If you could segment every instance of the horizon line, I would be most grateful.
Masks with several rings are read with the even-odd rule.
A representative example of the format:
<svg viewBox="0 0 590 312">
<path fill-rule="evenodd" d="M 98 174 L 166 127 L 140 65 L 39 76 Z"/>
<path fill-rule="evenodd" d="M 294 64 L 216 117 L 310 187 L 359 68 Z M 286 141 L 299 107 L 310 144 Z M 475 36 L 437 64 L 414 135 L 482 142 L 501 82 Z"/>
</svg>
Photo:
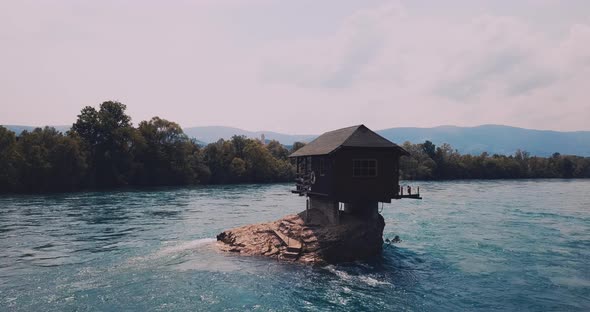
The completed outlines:
<svg viewBox="0 0 590 312">
<path fill-rule="evenodd" d="M 407 128 L 412 129 L 430 129 L 450 127 L 457 128 L 474 128 L 490 126 L 496 126 L 512 128 L 526 130 L 535 131 L 554 132 L 567 133 L 590 132 L 590 130 L 573 130 L 567 131 L 547 129 L 541 129 L 527 128 L 503 124 L 483 124 L 472 126 L 461 126 L 446 124 L 428 127 L 412 126 L 407 126 L 391 127 L 374 130 L 376 132 L 385 130 Z M 248 132 L 259 133 L 272 133 L 295 136 L 316 136 L 321 134 L 290 133 L 271 130 L 250 130 L 233 126 L 217 125 L 208 125 L 204 126 L 191 126 L 187 127 L 181 126 L 183 130 L 194 128 L 229 128 Z M 50 125 L 36 126 L 17 124 L 0 124 L 0 126 L 9 127 L 27 127 L 35 129 L 36 128 L 52 127 L 56 128 L 71 127 L 71 125 Z M 339 129 L 327 130 L 330 131 L 337 130 L 342 128 L 337 128 Z"/>
</svg>

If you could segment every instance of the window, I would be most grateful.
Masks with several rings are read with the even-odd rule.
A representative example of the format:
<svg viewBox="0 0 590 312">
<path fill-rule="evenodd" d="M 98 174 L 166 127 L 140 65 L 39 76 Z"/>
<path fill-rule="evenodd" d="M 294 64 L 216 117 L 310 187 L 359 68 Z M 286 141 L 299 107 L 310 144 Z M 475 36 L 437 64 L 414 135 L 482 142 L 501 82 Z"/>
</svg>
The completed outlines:
<svg viewBox="0 0 590 312">
<path fill-rule="evenodd" d="M 373 177 L 377 176 L 377 161 L 374 159 L 353 159 L 353 177 Z"/>
<path fill-rule="evenodd" d="M 324 176 L 325 174 L 325 164 L 324 159 L 320 159 L 319 164 L 319 172 L 320 176 Z"/>
</svg>

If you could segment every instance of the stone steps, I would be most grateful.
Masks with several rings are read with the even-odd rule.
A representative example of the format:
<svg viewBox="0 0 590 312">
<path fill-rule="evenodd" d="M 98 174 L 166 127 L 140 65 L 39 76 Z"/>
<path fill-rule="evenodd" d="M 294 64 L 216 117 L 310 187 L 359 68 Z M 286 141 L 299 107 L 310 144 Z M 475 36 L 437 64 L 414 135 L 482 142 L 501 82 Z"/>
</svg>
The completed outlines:
<svg viewBox="0 0 590 312">
<path fill-rule="evenodd" d="M 301 250 L 300 246 L 299 248 L 297 247 L 287 246 L 287 250 L 288 252 L 292 252 L 299 253 Z"/>
<path fill-rule="evenodd" d="M 282 253 L 281 256 L 286 259 L 295 260 L 299 257 L 299 252 L 290 252 L 289 251 Z"/>
<path fill-rule="evenodd" d="M 273 230 L 273 231 L 275 234 L 277 236 L 282 240 L 287 247 L 295 248 L 296 249 L 301 250 L 302 246 L 302 245 L 298 240 L 291 238 L 277 230 Z"/>
<path fill-rule="evenodd" d="M 299 256 L 301 252 L 302 248 L 302 243 L 297 240 L 289 237 L 279 231 L 275 230 L 273 230 L 274 234 L 287 246 L 287 250 L 281 254 L 283 258 L 292 260 L 296 260 Z"/>
</svg>

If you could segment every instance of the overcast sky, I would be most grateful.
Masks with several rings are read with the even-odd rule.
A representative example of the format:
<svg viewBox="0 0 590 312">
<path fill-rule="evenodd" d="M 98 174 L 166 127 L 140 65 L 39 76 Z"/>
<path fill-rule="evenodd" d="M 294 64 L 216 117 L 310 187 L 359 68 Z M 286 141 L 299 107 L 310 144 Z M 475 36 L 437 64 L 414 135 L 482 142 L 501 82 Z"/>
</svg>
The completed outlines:
<svg viewBox="0 0 590 312">
<path fill-rule="evenodd" d="M 252 130 L 268 130 L 292 133 L 315 133 L 361 123 L 375 129 L 403 126 L 416 126 L 500 124 L 539 129 L 568 130 L 590 130 L 590 1 L 525 0 L 517 1 L 440 1 L 320 0 L 275 1 L 271 0 L 135 1 L 51 1 L 1 0 L 0 8 L 0 124 L 51 125 L 71 124 L 83 106 L 96 106 L 108 99 L 125 103 L 134 123 L 157 116 L 179 122 L 183 126 L 227 125 Z"/>
</svg>

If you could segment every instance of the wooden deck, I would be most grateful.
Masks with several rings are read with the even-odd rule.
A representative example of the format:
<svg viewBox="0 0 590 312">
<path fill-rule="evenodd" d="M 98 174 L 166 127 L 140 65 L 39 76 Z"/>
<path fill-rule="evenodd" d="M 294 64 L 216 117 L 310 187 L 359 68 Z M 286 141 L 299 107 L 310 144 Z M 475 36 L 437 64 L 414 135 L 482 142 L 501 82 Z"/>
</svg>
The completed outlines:
<svg viewBox="0 0 590 312">
<path fill-rule="evenodd" d="M 397 195 L 392 199 L 401 199 L 405 198 L 414 199 L 421 199 L 423 198 L 419 195 L 421 194 L 413 194 L 409 195 L 405 194 L 407 195 Z"/>
</svg>

